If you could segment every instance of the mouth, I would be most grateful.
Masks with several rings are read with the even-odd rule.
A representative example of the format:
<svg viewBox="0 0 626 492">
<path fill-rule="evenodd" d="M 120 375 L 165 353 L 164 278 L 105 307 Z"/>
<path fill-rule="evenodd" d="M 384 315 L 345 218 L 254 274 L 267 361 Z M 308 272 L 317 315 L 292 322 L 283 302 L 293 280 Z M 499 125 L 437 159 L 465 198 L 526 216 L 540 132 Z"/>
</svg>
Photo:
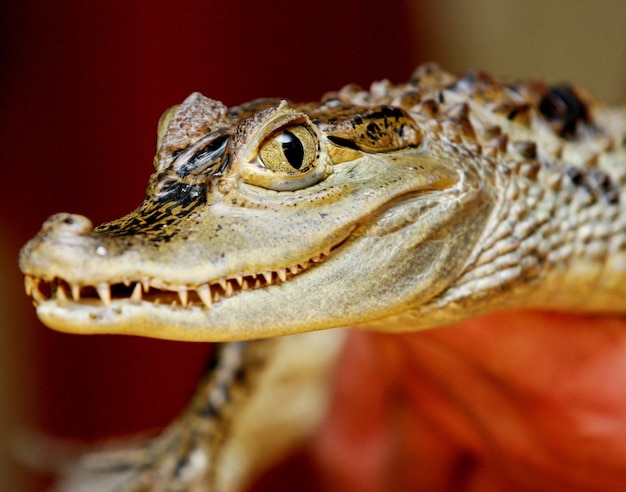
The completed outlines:
<svg viewBox="0 0 626 492">
<path fill-rule="evenodd" d="M 223 299 L 232 297 L 242 292 L 262 289 L 272 285 L 278 285 L 326 261 L 338 246 L 313 256 L 309 260 L 287 267 L 250 273 L 239 273 L 232 276 L 199 284 L 191 285 L 169 282 L 159 278 L 146 276 L 133 279 L 124 279 L 120 282 L 100 282 L 96 284 L 80 284 L 60 277 L 48 278 L 25 274 L 25 293 L 31 298 L 36 307 L 43 303 L 53 302 L 60 308 L 80 307 L 107 308 L 120 303 L 128 303 L 138 305 L 145 303 L 169 307 L 174 310 L 210 309 Z"/>
</svg>

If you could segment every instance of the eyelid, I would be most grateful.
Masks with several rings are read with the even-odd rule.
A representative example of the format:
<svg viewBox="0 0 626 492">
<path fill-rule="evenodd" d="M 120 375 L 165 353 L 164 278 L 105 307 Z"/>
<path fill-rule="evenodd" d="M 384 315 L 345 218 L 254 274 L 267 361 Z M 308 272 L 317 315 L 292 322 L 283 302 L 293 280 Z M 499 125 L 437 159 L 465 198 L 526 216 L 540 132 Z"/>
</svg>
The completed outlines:
<svg viewBox="0 0 626 492">
<path fill-rule="evenodd" d="M 278 118 L 281 124 L 275 124 L 271 121 L 259 132 L 254 140 L 257 144 L 252 148 L 248 147 L 249 158 L 242 163 L 240 170 L 241 176 L 246 183 L 256 186 L 277 191 L 294 191 L 312 186 L 323 180 L 333 172 L 326 150 L 322 145 L 321 131 L 311 122 L 305 114 L 295 114 L 290 118 Z M 294 133 L 301 143 L 303 139 L 311 139 L 302 145 L 308 148 L 307 152 L 303 159 L 302 167 L 298 169 L 285 160 L 285 167 L 281 168 L 280 162 L 276 161 L 274 165 L 263 162 L 262 149 L 273 142 L 280 144 L 277 140 L 286 131 Z"/>
</svg>

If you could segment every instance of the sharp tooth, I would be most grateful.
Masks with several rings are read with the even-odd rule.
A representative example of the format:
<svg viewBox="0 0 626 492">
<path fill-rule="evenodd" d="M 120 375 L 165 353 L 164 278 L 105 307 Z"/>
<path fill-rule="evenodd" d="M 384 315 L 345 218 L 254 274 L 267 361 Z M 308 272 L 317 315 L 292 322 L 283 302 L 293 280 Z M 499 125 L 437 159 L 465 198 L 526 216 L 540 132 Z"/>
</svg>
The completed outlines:
<svg viewBox="0 0 626 492">
<path fill-rule="evenodd" d="M 62 307 L 66 307 L 69 303 L 69 301 L 63 285 L 59 284 L 57 287 L 56 291 L 56 295 L 57 303 Z"/>
<path fill-rule="evenodd" d="M 109 306 L 111 303 L 111 296 L 110 287 L 108 283 L 104 282 L 99 284 L 98 285 L 96 289 L 99 296 L 102 302 L 105 306 Z"/>
<path fill-rule="evenodd" d="M 298 273 L 298 265 L 294 265 L 290 267 L 289 266 L 290 273 L 294 275 Z"/>
<path fill-rule="evenodd" d="M 35 281 L 33 277 L 27 274 L 24 278 L 24 283 L 25 289 L 27 296 L 31 296 L 33 292 L 34 288 Z"/>
<path fill-rule="evenodd" d="M 321 259 L 319 254 L 311 258 L 312 261 L 316 263 L 320 261 L 320 259 Z"/>
<path fill-rule="evenodd" d="M 198 287 L 197 291 L 198 295 L 202 301 L 205 306 L 210 308 L 212 304 L 212 300 L 210 288 L 207 284 L 205 284 Z"/>
<path fill-rule="evenodd" d="M 286 268 L 279 268 L 277 271 L 278 276 L 281 281 L 286 281 L 287 275 L 287 273 Z"/>
<path fill-rule="evenodd" d="M 270 271 L 266 271 L 262 273 L 262 274 L 265 280 L 268 285 L 272 284 L 272 272 Z"/>
<path fill-rule="evenodd" d="M 131 303 L 140 303 L 142 300 L 142 287 L 140 282 L 136 283 L 130 298 Z"/>
<path fill-rule="evenodd" d="M 256 288 L 260 288 L 261 286 L 261 284 L 260 279 L 257 278 L 254 285 L 255 290 Z"/>
<path fill-rule="evenodd" d="M 131 283 L 129 279 L 127 278 L 123 278 L 123 284 L 127 287 L 129 287 Z"/>
<path fill-rule="evenodd" d="M 234 278 L 239 288 L 241 288 L 243 283 L 243 275 L 241 274 L 237 274 Z"/>
<path fill-rule="evenodd" d="M 226 291 L 227 287 L 227 283 L 225 279 L 220 279 L 218 282 L 218 283 L 223 290 Z"/>
<path fill-rule="evenodd" d="M 245 278 L 242 282 L 241 288 L 243 291 L 248 290 L 250 289 L 250 285 L 248 280 L 246 279 Z"/>
<path fill-rule="evenodd" d="M 40 282 L 39 280 L 34 280 L 32 288 L 32 296 L 35 301 L 39 303 L 47 300 L 46 296 L 39 290 Z"/>
<path fill-rule="evenodd" d="M 329 248 L 325 250 L 322 253 L 322 255 L 327 257 L 330 256 L 331 250 L 331 248 Z"/>
<path fill-rule="evenodd" d="M 144 277 L 141 281 L 144 293 L 148 293 L 150 289 L 150 282 L 148 277 Z"/>
<path fill-rule="evenodd" d="M 80 300 L 80 286 L 77 284 L 71 284 L 70 286 L 71 290 L 71 294 L 74 301 L 77 302 Z"/>
<path fill-rule="evenodd" d="M 308 262 L 306 263 L 300 264 L 299 266 L 302 270 L 306 270 L 307 269 L 309 265 Z"/>
<path fill-rule="evenodd" d="M 180 300 L 180 301 L 183 306 L 187 306 L 188 302 L 188 294 L 187 287 L 185 286 L 180 286 L 178 289 L 178 293 Z"/>
<path fill-rule="evenodd" d="M 231 282 L 227 282 L 226 285 L 225 296 L 228 297 L 232 296 L 232 295 L 234 291 L 233 286 Z"/>
<path fill-rule="evenodd" d="M 253 273 L 249 275 L 253 280 L 257 278 L 257 274 L 255 273 Z"/>
</svg>

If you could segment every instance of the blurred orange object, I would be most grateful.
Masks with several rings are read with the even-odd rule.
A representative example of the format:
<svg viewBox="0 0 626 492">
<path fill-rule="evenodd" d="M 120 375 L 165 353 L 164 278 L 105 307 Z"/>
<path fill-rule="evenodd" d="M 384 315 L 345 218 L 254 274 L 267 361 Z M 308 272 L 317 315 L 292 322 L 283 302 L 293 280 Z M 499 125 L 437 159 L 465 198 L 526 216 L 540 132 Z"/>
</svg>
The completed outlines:
<svg viewBox="0 0 626 492">
<path fill-rule="evenodd" d="M 622 490 L 626 479 L 626 319 L 614 317 L 591 317 L 549 313 L 517 312 L 496 314 L 448 328 L 406 335 L 388 335 L 353 330 L 336 375 L 335 400 L 329 419 L 314 443 L 315 455 L 326 480 L 323 490 L 360 492 L 405 491 L 555 491 Z"/>
</svg>

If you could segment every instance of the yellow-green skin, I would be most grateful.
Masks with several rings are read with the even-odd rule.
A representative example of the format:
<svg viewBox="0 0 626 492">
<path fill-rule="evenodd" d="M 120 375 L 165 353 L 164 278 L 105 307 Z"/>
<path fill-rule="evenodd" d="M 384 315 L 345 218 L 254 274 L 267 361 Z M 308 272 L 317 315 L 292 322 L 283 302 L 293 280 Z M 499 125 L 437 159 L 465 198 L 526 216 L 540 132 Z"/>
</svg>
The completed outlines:
<svg viewBox="0 0 626 492">
<path fill-rule="evenodd" d="M 369 92 L 350 85 L 312 105 L 262 99 L 231 109 L 196 93 L 166 113 L 160 123 L 155 169 L 143 203 L 130 215 L 94 228 L 85 217 L 63 214 L 51 217 L 23 250 L 19 261 L 41 320 L 54 329 L 79 333 L 121 333 L 180 340 L 220 341 L 250 339 L 356 325 L 391 331 L 412 331 L 447 324 L 490 311 L 520 308 L 626 312 L 626 165 L 624 109 L 604 107 L 580 90 L 564 86 L 551 88 L 536 82 L 504 85 L 479 72 L 459 79 L 431 65 L 419 68 L 409 83 L 395 86 L 386 81 L 374 84 Z M 299 169 L 292 167 L 284 151 L 295 155 Z"/>
</svg>

